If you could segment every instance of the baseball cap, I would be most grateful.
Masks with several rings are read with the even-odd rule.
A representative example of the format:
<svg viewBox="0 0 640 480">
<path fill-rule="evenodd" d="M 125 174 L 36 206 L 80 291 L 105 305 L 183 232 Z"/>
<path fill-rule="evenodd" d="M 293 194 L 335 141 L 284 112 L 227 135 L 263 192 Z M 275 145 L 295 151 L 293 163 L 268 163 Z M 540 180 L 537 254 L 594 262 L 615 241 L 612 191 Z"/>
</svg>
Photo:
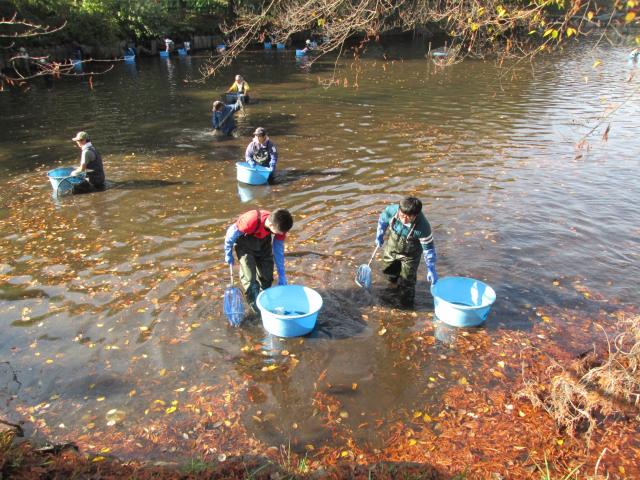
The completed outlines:
<svg viewBox="0 0 640 480">
<path fill-rule="evenodd" d="M 266 135 L 266 131 L 263 127 L 259 127 L 254 131 L 254 135 Z"/>
<path fill-rule="evenodd" d="M 73 141 L 88 140 L 89 138 L 89 137 L 88 133 L 84 131 L 79 131 L 72 140 Z"/>
</svg>

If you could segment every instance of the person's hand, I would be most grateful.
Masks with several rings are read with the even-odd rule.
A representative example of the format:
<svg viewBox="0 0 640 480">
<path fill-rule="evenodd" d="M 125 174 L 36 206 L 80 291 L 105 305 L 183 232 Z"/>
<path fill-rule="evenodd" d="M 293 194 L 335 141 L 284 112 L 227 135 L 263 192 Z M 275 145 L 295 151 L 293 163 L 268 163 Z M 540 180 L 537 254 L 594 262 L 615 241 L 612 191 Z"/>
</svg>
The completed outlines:
<svg viewBox="0 0 640 480">
<path fill-rule="evenodd" d="M 229 254 L 225 254 L 225 262 L 230 265 L 233 265 L 234 263 L 233 256 L 232 252 L 227 253 Z"/>
<path fill-rule="evenodd" d="M 285 286 L 287 285 L 287 281 L 286 276 L 282 275 L 283 276 L 279 276 L 278 283 L 279 286 Z"/>
<path fill-rule="evenodd" d="M 82 172 L 82 170 L 80 169 L 76 169 L 71 172 L 71 176 L 77 176 L 81 174 Z"/>
<path fill-rule="evenodd" d="M 429 267 L 427 270 L 427 280 L 432 284 L 430 285 L 434 285 L 436 284 L 438 280 L 438 276 L 436 271 L 435 266 L 433 267 Z"/>
<path fill-rule="evenodd" d="M 254 160 L 250 159 L 246 162 L 248 163 L 251 168 L 252 166 L 252 168 L 256 166 L 256 162 Z"/>
</svg>

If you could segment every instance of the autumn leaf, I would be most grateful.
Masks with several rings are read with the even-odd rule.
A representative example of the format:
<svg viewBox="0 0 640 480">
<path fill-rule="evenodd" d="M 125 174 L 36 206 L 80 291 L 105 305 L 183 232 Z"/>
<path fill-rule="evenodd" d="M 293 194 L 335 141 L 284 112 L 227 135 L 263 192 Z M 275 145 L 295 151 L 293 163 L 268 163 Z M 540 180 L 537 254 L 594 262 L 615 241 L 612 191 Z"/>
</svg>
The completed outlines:
<svg viewBox="0 0 640 480">
<path fill-rule="evenodd" d="M 636 16 L 636 13 L 634 12 L 628 12 L 625 16 L 625 22 L 628 23 L 634 20 Z"/>
<path fill-rule="evenodd" d="M 605 142 L 609 141 L 608 140 L 608 136 L 610 129 L 610 123 L 606 128 L 604 134 L 603 132 L 602 140 Z"/>
</svg>

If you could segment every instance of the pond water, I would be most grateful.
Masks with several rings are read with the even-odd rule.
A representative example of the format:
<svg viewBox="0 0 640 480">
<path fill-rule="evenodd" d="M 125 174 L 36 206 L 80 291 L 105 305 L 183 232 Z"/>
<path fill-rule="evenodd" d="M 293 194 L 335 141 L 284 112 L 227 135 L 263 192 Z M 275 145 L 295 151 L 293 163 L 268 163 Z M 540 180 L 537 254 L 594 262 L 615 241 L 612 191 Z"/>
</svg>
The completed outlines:
<svg viewBox="0 0 640 480">
<path fill-rule="evenodd" d="M 586 312 L 595 308 L 581 292 L 595 291 L 615 304 L 637 304 L 640 278 L 640 212 L 637 72 L 623 49 L 583 47 L 558 55 L 498 68 L 493 62 L 472 60 L 438 69 L 415 44 L 387 48 L 387 62 L 379 49 L 371 49 L 360 63 L 337 62 L 338 84 L 325 88 L 335 65 L 331 58 L 302 69 L 291 51 L 247 53 L 229 70 L 203 84 L 183 81 L 197 76 L 204 57 L 141 60 L 135 65 L 118 64 L 108 74 L 86 78 L 58 81 L 50 91 L 36 83 L 29 91 L 0 93 L 0 401 L 9 418 L 28 417 L 56 441 L 86 433 L 89 443 L 99 443 L 97 432 L 133 429 L 148 424 L 150 404 L 183 406 L 183 395 L 195 386 L 244 384 L 249 394 L 234 400 L 244 405 L 240 420 L 253 436 L 268 445 L 290 444 L 295 449 L 332 443 L 331 431 L 312 413 L 318 388 L 341 401 L 340 422 L 351 426 L 355 439 L 379 447 L 380 429 L 403 412 L 442 404 L 442 394 L 459 373 L 449 363 L 450 356 L 467 355 L 467 378 L 473 382 L 474 368 L 483 358 L 449 349 L 450 337 L 460 332 L 433 327 L 433 306 L 423 264 L 420 268 L 415 310 L 397 309 L 378 269 L 380 253 L 373 262 L 373 288 L 369 294 L 353 282 L 357 265 L 367 262 L 373 250 L 377 217 L 384 207 L 410 193 L 421 198 L 434 231 L 440 276 L 470 276 L 493 286 L 498 297 L 485 325 L 475 331 L 496 342 L 507 331 L 531 329 L 544 305 L 570 306 Z M 255 317 L 232 329 L 221 311 L 228 278 L 222 245 L 225 229 L 240 213 L 256 208 L 289 208 L 296 221 L 286 244 L 288 281 L 317 289 L 325 301 L 315 330 L 308 337 L 284 340 L 269 336 Z M 78 130 L 87 130 L 103 157 L 110 188 L 102 193 L 53 199 L 46 170 L 77 163 L 78 151 L 70 140 Z M 236 183 L 235 168 L 256 126 L 265 126 L 280 152 L 279 169 L 275 185 L 252 187 Z M 211 107 L 238 71 L 249 81 L 255 101 L 237 116 L 240 138 L 222 139 L 211 134 Z M 411 352 L 399 347 L 404 339 L 421 331 L 435 338 L 422 368 L 413 368 Z M 161 448 L 137 454 L 132 446 L 129 455 L 161 456 Z M 175 458 L 192 458 L 192 450 L 176 448 Z M 595 127 L 582 149 L 576 145 Z M 608 142 L 601 138 L 609 123 Z M 613 116 L 597 126 L 607 112 Z"/>
</svg>

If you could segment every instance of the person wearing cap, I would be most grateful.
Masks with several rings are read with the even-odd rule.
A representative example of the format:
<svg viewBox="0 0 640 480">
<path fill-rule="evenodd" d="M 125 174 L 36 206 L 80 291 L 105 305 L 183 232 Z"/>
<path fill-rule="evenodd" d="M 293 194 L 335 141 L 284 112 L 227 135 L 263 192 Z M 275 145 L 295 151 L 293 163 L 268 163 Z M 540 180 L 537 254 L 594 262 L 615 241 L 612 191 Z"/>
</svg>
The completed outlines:
<svg viewBox="0 0 640 480">
<path fill-rule="evenodd" d="M 248 83 L 245 81 L 241 75 L 236 75 L 234 83 L 231 85 L 227 91 L 227 93 L 236 93 L 240 99 L 241 98 L 244 103 L 249 103 L 249 97 L 248 93 L 250 88 Z"/>
<path fill-rule="evenodd" d="M 304 48 L 301 50 L 305 53 L 307 53 L 313 50 L 313 45 L 310 39 L 307 39 L 305 43 L 305 48 Z"/>
<path fill-rule="evenodd" d="M 393 284 L 397 284 L 401 303 L 408 306 L 414 302 L 417 273 L 421 256 L 423 257 L 427 268 L 427 281 L 434 285 L 438 279 L 436 268 L 436 254 L 431 226 L 422 210 L 422 202 L 416 197 L 409 196 L 402 199 L 399 203 L 393 204 L 384 209 L 379 218 L 375 241 L 377 247 L 384 245 L 382 265 L 385 276 Z M 391 228 L 388 240 L 385 245 L 384 236 L 387 228 Z"/>
<path fill-rule="evenodd" d="M 266 130 L 262 127 L 258 127 L 254 132 L 254 137 L 253 139 L 246 148 L 245 157 L 246 162 L 252 167 L 256 165 L 271 168 L 271 173 L 269 176 L 269 183 L 273 180 L 278 159 L 276 146 L 271 141 L 267 135 Z"/>
<path fill-rule="evenodd" d="M 76 175 L 83 173 L 87 173 L 84 181 L 74 186 L 73 193 L 87 193 L 104 189 L 105 185 L 105 177 L 102 159 L 100 155 L 90 140 L 88 133 L 84 131 L 79 131 L 72 140 L 81 150 L 80 166 L 75 169 L 71 174 Z"/>
<path fill-rule="evenodd" d="M 287 209 L 277 209 L 272 212 L 265 210 L 256 209 L 243 214 L 227 229 L 224 244 L 225 262 L 230 265 L 234 264 L 233 251 L 234 247 L 240 266 L 240 280 L 245 298 L 254 313 L 259 314 L 256 302 L 258 294 L 272 286 L 274 263 L 278 274 L 278 285 L 287 285 L 285 266 L 284 244 L 287 234 L 293 226 L 293 217 Z"/>
<path fill-rule="evenodd" d="M 225 104 L 220 101 L 213 101 L 213 107 L 212 124 L 214 129 L 222 131 L 226 136 L 232 136 L 236 126 L 233 114 L 237 111 L 242 108 L 242 104 L 239 99 L 235 104 Z"/>
</svg>

